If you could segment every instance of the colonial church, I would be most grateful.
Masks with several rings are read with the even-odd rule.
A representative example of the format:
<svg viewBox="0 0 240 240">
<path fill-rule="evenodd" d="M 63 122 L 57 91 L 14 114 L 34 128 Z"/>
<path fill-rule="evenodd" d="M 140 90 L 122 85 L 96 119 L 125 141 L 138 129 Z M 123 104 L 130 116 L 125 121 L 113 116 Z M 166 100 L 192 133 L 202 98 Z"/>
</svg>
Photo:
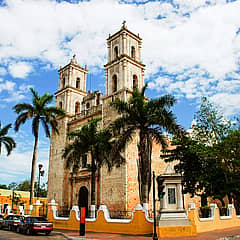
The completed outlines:
<svg viewBox="0 0 240 240">
<path fill-rule="evenodd" d="M 75 56 L 71 59 L 70 63 L 59 69 L 59 79 L 58 90 L 55 94 L 56 100 L 56 105 L 66 111 L 66 117 L 59 120 L 59 135 L 53 135 L 51 139 L 48 184 L 48 201 L 54 199 L 61 206 L 69 208 L 82 202 L 90 209 L 91 173 L 88 167 L 91 162 L 89 155 L 82 159 L 80 170 L 76 173 L 72 170 L 65 169 L 65 162 L 62 156 L 63 150 L 68 143 L 67 134 L 74 130 L 80 129 L 87 121 L 93 117 L 99 117 L 103 118 L 98 128 L 106 128 L 117 117 L 117 113 L 110 107 L 109 102 L 113 101 L 116 97 L 126 101 L 129 99 L 133 86 L 137 86 L 140 90 L 144 85 L 144 76 L 145 66 L 141 60 L 142 40 L 139 35 L 128 30 L 124 22 L 120 30 L 112 35 L 109 35 L 107 40 L 108 60 L 104 67 L 105 69 L 105 96 L 100 91 L 90 92 L 86 92 L 86 82 L 88 71 L 85 67 L 81 67 L 77 62 Z M 134 209 L 139 202 L 137 164 L 136 160 L 138 156 L 137 151 L 137 146 L 138 138 L 136 135 L 132 140 L 125 148 L 124 155 L 126 163 L 119 168 L 114 168 L 109 174 L 107 167 L 103 167 L 98 172 L 96 178 L 96 200 L 97 206 L 104 204 L 111 210 L 120 210 L 124 211 Z M 157 175 L 163 173 L 167 166 L 160 157 L 161 147 L 155 143 L 152 152 L 152 168 Z M 150 193 L 150 209 L 152 200 L 152 193 Z M 171 188 L 178 188 L 174 184 Z M 177 205 L 177 199 L 174 204 Z"/>
</svg>

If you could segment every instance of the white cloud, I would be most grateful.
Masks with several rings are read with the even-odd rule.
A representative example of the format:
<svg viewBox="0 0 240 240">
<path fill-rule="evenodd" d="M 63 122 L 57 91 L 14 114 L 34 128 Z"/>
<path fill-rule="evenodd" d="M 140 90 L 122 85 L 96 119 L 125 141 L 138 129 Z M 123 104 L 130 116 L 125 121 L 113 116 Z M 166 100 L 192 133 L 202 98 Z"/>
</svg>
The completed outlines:
<svg viewBox="0 0 240 240">
<path fill-rule="evenodd" d="M 4 81 L 0 81 L 1 82 L 0 85 L 0 92 L 5 91 L 3 90 L 11 92 L 14 90 L 16 84 L 14 82 L 10 81 L 6 80 L 8 81 L 2 82 Z"/>
<path fill-rule="evenodd" d="M 19 62 L 15 63 L 11 63 L 9 66 L 9 71 L 11 75 L 15 78 L 26 78 L 28 75 L 32 70 L 32 65 L 30 63 L 26 62 Z"/>
<path fill-rule="evenodd" d="M 39 61 L 47 68 L 63 66 L 70 60 L 71 56 L 75 53 L 79 62 L 82 66 L 86 65 L 96 72 L 106 63 L 107 48 L 106 43 L 106 37 L 120 29 L 122 21 L 126 19 L 128 28 L 135 33 L 139 33 L 143 40 L 143 61 L 146 65 L 146 75 L 147 80 L 156 75 L 156 81 L 148 85 L 160 91 L 164 89 L 185 98 L 198 98 L 202 95 L 231 94 L 240 90 L 239 84 L 235 81 L 229 81 L 229 77 L 239 80 L 240 46 L 240 34 L 236 35 L 240 27 L 240 1 L 228 3 L 224 0 L 198 0 L 148 1 L 141 1 L 143 4 L 127 4 L 135 1 L 100 0 L 82 1 L 74 4 L 64 1 L 58 2 L 50 0 L 39 1 L 31 0 L 6 0 L 7 6 L 0 7 L 0 62 L 4 63 L 14 77 L 25 78 L 33 69 L 30 60 Z M 169 74 L 159 76 L 162 71 Z M 19 100 L 24 95 L 18 94 Z M 13 97 L 8 100 L 12 101 Z"/>
<path fill-rule="evenodd" d="M 7 72 L 5 68 L 1 67 L 0 68 L 0 75 L 2 76 L 7 74 Z"/>
<path fill-rule="evenodd" d="M 228 116 L 235 114 L 237 111 L 239 114 L 240 110 L 240 96 L 239 94 L 223 93 L 219 93 L 215 95 L 213 95 L 210 99 L 211 101 L 215 103 L 221 107 L 225 115 Z"/>
<path fill-rule="evenodd" d="M 32 152 L 30 151 L 21 151 L 17 148 L 8 156 L 6 156 L 6 152 L 3 148 L 3 153 L 1 154 L 0 169 L 0 174 L 2 182 L 8 183 L 13 181 L 18 182 L 19 182 L 23 181 L 27 179 L 30 180 L 31 174 L 31 170 Z M 46 173 L 43 179 L 43 183 L 47 181 L 48 163 L 49 152 L 48 151 L 44 151 L 41 149 L 39 149 L 38 162 L 44 163 L 43 164 L 45 169 L 45 173 Z M 36 171 L 36 179 L 37 177 L 37 169 Z"/>
</svg>

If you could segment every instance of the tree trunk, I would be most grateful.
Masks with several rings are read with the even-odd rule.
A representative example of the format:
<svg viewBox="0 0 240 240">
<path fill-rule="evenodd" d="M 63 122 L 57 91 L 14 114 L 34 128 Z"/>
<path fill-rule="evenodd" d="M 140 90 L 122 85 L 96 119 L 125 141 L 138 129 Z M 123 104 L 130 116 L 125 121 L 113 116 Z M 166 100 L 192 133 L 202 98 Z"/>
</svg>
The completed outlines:
<svg viewBox="0 0 240 240">
<path fill-rule="evenodd" d="M 149 194 L 151 186 L 151 142 L 147 135 L 140 131 L 138 148 L 139 162 L 139 173 L 141 181 L 141 182 L 138 183 L 140 184 L 139 191 L 141 204 L 147 204 L 149 201 Z"/>
<path fill-rule="evenodd" d="M 36 166 L 37 155 L 38 139 L 38 131 L 35 136 L 34 148 L 33 152 L 32 161 L 31 178 L 31 182 L 30 199 L 30 204 L 31 206 L 33 202 L 34 192 L 34 184 L 35 180 Z"/>
<path fill-rule="evenodd" d="M 95 184 L 96 172 L 96 168 L 94 159 L 92 155 L 91 156 L 91 176 L 92 174 L 91 179 L 91 205 L 96 205 L 95 194 Z"/>
</svg>

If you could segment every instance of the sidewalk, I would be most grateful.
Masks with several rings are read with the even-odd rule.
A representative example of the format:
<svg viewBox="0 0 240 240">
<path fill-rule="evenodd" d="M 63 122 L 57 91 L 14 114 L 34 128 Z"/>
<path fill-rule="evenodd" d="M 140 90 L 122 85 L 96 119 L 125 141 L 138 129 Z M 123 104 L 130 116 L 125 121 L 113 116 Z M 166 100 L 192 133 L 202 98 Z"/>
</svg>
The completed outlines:
<svg viewBox="0 0 240 240">
<path fill-rule="evenodd" d="M 139 240 L 151 240 L 153 236 L 135 236 L 116 234 L 102 233 L 98 233 L 88 232 L 87 231 L 86 236 L 82 237 L 79 236 L 79 232 L 75 231 L 60 230 L 56 230 L 56 232 L 59 232 L 63 234 L 66 238 L 74 240 L 123 240 L 121 239 L 128 240 L 134 240 L 132 239 Z M 231 239 L 240 240 L 240 226 L 237 228 L 231 228 L 215 231 L 198 234 L 197 236 L 193 237 L 183 237 L 163 238 L 157 238 L 160 240 L 226 240 Z"/>
</svg>

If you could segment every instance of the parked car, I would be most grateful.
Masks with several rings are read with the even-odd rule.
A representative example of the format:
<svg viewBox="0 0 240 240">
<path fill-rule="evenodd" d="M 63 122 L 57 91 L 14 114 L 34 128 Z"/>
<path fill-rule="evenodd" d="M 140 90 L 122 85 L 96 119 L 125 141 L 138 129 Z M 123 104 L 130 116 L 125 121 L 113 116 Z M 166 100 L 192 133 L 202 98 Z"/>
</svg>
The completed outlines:
<svg viewBox="0 0 240 240">
<path fill-rule="evenodd" d="M 0 214 L 0 226 L 1 224 L 1 223 L 4 218 L 3 214 Z"/>
<path fill-rule="evenodd" d="M 22 233 L 28 234 L 29 235 L 36 234 L 40 232 L 44 233 L 47 235 L 49 235 L 53 229 L 53 225 L 52 223 L 47 221 L 44 217 L 43 217 L 30 216 L 26 217 L 19 222 L 17 228 L 17 232 Z"/>
<path fill-rule="evenodd" d="M 0 229 L 3 228 L 7 228 L 9 230 L 16 230 L 17 226 L 20 221 L 20 220 L 24 218 L 25 217 L 21 215 L 17 215 L 13 214 L 11 215 L 9 215 L 5 217 L 1 222 L 0 220 Z"/>
</svg>

